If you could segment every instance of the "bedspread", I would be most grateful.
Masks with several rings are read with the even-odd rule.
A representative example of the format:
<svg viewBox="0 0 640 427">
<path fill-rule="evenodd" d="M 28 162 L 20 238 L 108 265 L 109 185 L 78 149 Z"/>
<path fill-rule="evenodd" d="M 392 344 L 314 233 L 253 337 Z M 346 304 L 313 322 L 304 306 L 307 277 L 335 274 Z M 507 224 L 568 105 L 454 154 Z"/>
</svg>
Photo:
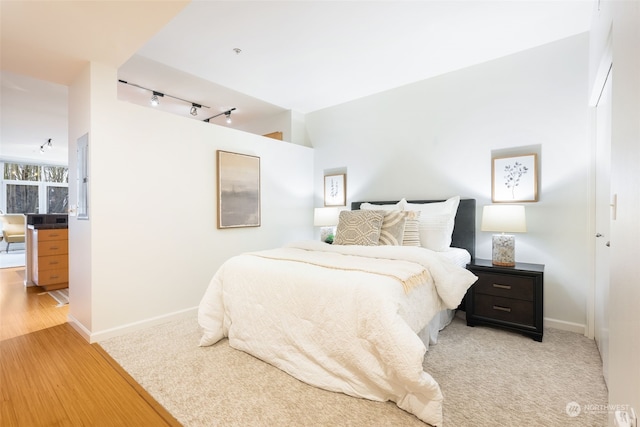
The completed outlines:
<svg viewBox="0 0 640 427">
<path fill-rule="evenodd" d="M 438 384 L 422 367 L 426 347 L 417 334 L 441 309 L 457 307 L 469 286 L 476 280 L 475 276 L 463 268 L 458 267 L 436 253 L 423 248 L 395 246 L 339 246 L 310 241 L 298 243 L 282 248 L 235 256 L 224 263 L 213 277 L 200 303 L 198 317 L 204 332 L 199 345 L 208 346 L 228 336 L 230 346 L 253 355 L 312 385 L 328 390 L 379 401 L 393 400 L 398 406 L 434 426 L 442 426 L 442 395 Z M 387 274 L 384 265 L 394 259 L 413 265 L 404 271 L 426 271 L 427 282 L 406 291 L 398 277 L 398 268 Z M 356 257 L 358 268 L 335 268 L 323 265 L 329 258 Z"/>
</svg>

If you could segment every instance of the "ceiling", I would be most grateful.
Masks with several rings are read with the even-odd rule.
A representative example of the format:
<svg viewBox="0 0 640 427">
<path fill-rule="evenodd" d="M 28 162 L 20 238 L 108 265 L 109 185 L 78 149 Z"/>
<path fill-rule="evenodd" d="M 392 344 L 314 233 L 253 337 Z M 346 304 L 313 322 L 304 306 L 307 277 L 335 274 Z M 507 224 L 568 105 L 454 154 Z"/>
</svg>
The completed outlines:
<svg viewBox="0 0 640 427">
<path fill-rule="evenodd" d="M 97 1 L 81 0 L 69 2 L 1 0 L 2 117 L 19 97 L 30 90 L 26 76 L 53 84 L 54 91 L 72 82 L 87 61 L 95 61 L 117 67 L 119 79 L 206 106 L 194 117 L 189 115 L 190 104 L 164 97 L 160 108 L 200 120 L 234 107 L 234 126 L 288 110 L 307 113 L 504 56 L 588 31 L 594 2 L 590 0 L 414 1 L 222 1 L 209 0 L 179 1 Z M 151 93 L 130 85 L 118 84 L 119 99 L 147 105 Z M 10 143 L 19 143 L 21 132 L 8 130 L 13 125 L 2 118 L 2 151 Z M 50 136 L 42 129 L 37 141 Z M 32 126 L 39 125 L 41 120 L 31 120 Z"/>
</svg>

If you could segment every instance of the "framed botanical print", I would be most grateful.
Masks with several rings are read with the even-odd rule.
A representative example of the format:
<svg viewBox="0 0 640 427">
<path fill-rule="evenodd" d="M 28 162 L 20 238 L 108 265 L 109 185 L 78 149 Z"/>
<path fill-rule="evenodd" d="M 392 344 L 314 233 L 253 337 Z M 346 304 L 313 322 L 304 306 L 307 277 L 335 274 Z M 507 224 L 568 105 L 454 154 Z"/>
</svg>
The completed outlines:
<svg viewBox="0 0 640 427">
<path fill-rule="evenodd" d="M 326 175 L 324 178 L 324 206 L 346 206 L 346 174 L 337 174 L 335 175 Z"/>
<path fill-rule="evenodd" d="M 218 228 L 251 227 L 260 226 L 260 158 L 255 156 L 217 150 L 217 186 L 218 218 Z"/>
<path fill-rule="evenodd" d="M 496 203 L 503 202 L 507 203 L 526 202 L 538 202 L 537 179 L 537 154 L 528 154 L 526 155 L 492 158 L 492 201 Z"/>
</svg>

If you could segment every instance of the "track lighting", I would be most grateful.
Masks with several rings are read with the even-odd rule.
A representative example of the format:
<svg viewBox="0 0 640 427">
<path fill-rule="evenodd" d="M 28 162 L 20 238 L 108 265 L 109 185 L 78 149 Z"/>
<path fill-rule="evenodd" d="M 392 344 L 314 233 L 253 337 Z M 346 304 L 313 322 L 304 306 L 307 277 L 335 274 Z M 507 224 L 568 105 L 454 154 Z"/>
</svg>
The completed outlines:
<svg viewBox="0 0 640 427">
<path fill-rule="evenodd" d="M 52 140 L 50 137 L 47 142 L 43 143 L 40 147 L 40 152 L 43 153 L 45 152 L 45 146 L 47 149 L 51 149 L 53 146 Z"/>
<path fill-rule="evenodd" d="M 231 116 L 231 112 L 237 109 L 235 107 L 226 111 L 213 116 L 203 120 L 205 122 L 209 123 L 211 119 L 224 115 L 226 116 L 226 120 L 227 124 L 231 124 L 232 123 Z"/>
<path fill-rule="evenodd" d="M 167 97 L 175 99 L 186 103 L 191 105 L 190 114 L 195 117 L 198 113 L 198 109 L 206 108 L 210 108 L 210 107 L 190 101 L 174 96 L 160 92 L 132 83 L 119 79 L 118 82 L 124 84 L 130 85 L 147 91 L 152 92 L 152 96 L 150 100 L 151 105 L 155 107 L 160 104 L 159 97 Z"/>
</svg>

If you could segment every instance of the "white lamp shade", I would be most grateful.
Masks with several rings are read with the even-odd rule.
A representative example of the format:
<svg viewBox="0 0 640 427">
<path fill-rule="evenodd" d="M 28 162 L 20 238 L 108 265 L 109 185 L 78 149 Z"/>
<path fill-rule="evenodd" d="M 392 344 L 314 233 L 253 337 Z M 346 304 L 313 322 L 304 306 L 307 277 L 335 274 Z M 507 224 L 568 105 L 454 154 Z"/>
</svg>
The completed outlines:
<svg viewBox="0 0 640 427">
<path fill-rule="evenodd" d="M 489 205 L 483 207 L 483 211 L 481 227 L 481 231 L 487 231 L 508 233 L 515 232 L 526 232 L 526 218 L 524 205 Z"/>
<path fill-rule="evenodd" d="M 327 227 L 336 226 L 339 221 L 339 210 L 336 208 L 330 208 L 315 208 L 314 213 L 314 226 L 323 227 Z"/>
</svg>

